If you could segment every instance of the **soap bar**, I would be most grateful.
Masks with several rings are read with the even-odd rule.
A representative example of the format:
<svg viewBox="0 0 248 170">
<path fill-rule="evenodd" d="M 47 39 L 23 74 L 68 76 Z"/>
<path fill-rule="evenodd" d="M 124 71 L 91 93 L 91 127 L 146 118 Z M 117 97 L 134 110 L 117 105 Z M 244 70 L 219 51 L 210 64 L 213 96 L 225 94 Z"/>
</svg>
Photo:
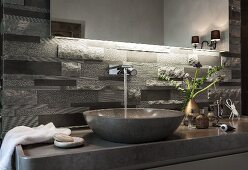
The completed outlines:
<svg viewBox="0 0 248 170">
<path fill-rule="evenodd" d="M 54 145 L 60 148 L 71 148 L 81 146 L 84 144 L 84 139 L 79 137 L 72 137 L 74 141 L 72 142 L 60 142 L 55 140 L 54 143 Z"/>
<path fill-rule="evenodd" d="M 54 139 L 59 142 L 73 142 L 74 141 L 73 137 L 60 133 L 58 133 L 54 135 Z"/>
</svg>

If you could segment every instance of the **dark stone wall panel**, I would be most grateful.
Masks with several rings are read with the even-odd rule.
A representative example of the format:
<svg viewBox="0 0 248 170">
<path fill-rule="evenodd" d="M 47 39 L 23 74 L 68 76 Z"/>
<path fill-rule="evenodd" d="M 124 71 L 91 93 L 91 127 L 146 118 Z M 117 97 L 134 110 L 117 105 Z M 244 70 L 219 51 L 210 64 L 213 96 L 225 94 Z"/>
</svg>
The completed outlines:
<svg viewBox="0 0 248 170">
<path fill-rule="evenodd" d="M 36 105 L 37 103 L 37 95 L 35 90 L 23 90 L 9 89 L 7 90 L 3 90 L 3 94 L 2 95 L 3 99 L 2 100 L 3 104 L 7 106 L 8 105 L 14 105 L 12 106 L 19 105 Z"/>
<path fill-rule="evenodd" d="M 38 75 L 53 75 L 57 76 L 61 75 L 61 63 L 51 62 L 44 62 L 26 61 L 9 60 L 5 60 L 4 63 L 4 73 L 7 74 L 19 74 Z"/>
<path fill-rule="evenodd" d="M 34 85 L 37 86 L 76 86 L 76 80 L 64 80 L 48 79 L 38 79 L 34 80 Z"/>
<path fill-rule="evenodd" d="M 50 15 L 49 13 L 45 13 L 32 11 L 20 9 L 16 9 L 10 8 L 5 7 L 4 10 L 4 14 L 8 15 L 12 15 L 26 17 L 37 18 L 41 19 L 45 19 L 49 20 L 50 19 Z"/>
<path fill-rule="evenodd" d="M 163 100 L 168 100 L 172 97 L 171 96 L 170 90 L 163 90 L 165 91 L 159 90 L 142 90 L 141 93 L 141 101 L 148 101 Z"/>
<path fill-rule="evenodd" d="M 50 0 L 25 0 L 25 4 L 26 6 L 30 6 L 34 7 L 43 8 L 50 9 Z"/>
<path fill-rule="evenodd" d="M 25 125 L 30 127 L 34 127 L 38 126 L 38 117 L 36 116 L 17 116 L 15 117 L 2 117 L 2 127 L 3 133 L 5 133 L 14 127 L 19 126 Z"/>
<path fill-rule="evenodd" d="M 72 114 L 66 114 L 48 115 L 44 115 L 38 116 L 38 120 L 39 124 L 46 124 L 52 122 L 53 122 L 56 127 L 65 127 L 80 126 L 87 125 L 87 124 L 82 113 L 76 113 Z"/>
<path fill-rule="evenodd" d="M 13 4 L 24 5 L 24 1 L 26 0 L 4 0 L 4 3 Z"/>
<path fill-rule="evenodd" d="M 48 60 L 47 61 L 51 58 L 55 58 L 57 55 L 57 44 L 47 43 L 29 43 L 25 42 L 9 41 L 5 41 L 4 44 L 4 55 L 13 56 L 24 56 L 36 58 L 40 58 L 44 57 L 43 61 L 44 60 Z"/>
<path fill-rule="evenodd" d="M 9 34 L 4 34 L 4 41 L 14 41 L 27 42 L 40 43 L 40 37 L 38 36 L 29 36 L 25 35 Z"/>
<path fill-rule="evenodd" d="M 5 24 L 4 25 L 4 32 L 8 34 L 28 35 L 31 36 L 48 37 L 50 34 L 50 30 L 49 28 L 50 22 L 49 20 L 39 19 L 34 19 L 26 17 L 13 16 L 9 15 L 4 15 Z"/>
<path fill-rule="evenodd" d="M 48 104 L 50 108 L 51 107 L 70 107 L 71 103 L 82 103 L 82 102 L 86 103 L 93 102 L 97 102 L 98 98 L 98 93 L 95 91 L 91 91 L 69 90 L 40 90 L 37 92 L 38 104 Z"/>
</svg>

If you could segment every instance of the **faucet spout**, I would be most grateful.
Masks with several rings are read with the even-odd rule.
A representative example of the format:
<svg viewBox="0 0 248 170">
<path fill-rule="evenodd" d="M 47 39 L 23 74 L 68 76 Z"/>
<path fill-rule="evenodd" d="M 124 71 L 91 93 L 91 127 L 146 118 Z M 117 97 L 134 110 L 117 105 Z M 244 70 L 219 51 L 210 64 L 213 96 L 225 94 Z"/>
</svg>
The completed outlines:
<svg viewBox="0 0 248 170">
<path fill-rule="evenodd" d="M 127 72 L 127 75 L 129 75 L 133 76 L 137 75 L 137 70 L 135 69 L 130 65 L 110 65 L 109 68 L 109 74 L 112 75 L 124 75 L 124 70 L 128 71 Z"/>
</svg>

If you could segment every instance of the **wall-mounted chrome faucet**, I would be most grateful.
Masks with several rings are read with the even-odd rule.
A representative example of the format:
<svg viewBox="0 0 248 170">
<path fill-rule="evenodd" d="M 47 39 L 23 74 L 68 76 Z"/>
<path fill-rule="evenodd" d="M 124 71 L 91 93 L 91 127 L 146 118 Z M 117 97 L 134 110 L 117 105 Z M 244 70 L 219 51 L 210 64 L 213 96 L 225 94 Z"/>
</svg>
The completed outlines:
<svg viewBox="0 0 248 170">
<path fill-rule="evenodd" d="M 128 75 L 134 76 L 137 75 L 137 70 L 132 67 L 133 66 L 127 65 L 109 65 L 109 75 L 124 75 L 124 71 L 126 68 L 127 74 Z"/>
</svg>

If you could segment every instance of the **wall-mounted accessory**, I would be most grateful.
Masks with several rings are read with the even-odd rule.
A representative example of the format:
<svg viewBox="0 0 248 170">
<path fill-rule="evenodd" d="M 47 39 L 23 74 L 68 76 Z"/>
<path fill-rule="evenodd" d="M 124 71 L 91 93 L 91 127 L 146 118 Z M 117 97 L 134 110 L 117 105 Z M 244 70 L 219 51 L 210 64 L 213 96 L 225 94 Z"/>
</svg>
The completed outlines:
<svg viewBox="0 0 248 170">
<path fill-rule="evenodd" d="M 215 50 L 217 46 L 217 42 L 220 41 L 220 31 L 218 30 L 215 30 L 211 31 L 211 39 L 210 43 L 207 41 L 206 40 L 201 43 L 201 50 L 203 47 L 204 43 L 207 43 L 208 47 L 210 47 L 210 48 Z"/>
<path fill-rule="evenodd" d="M 239 120 L 240 116 L 239 113 L 236 108 L 234 104 L 231 99 L 227 99 L 226 102 L 225 106 L 226 105 L 231 111 L 231 115 L 230 113 L 229 119 L 232 119 L 233 121 L 234 117 L 237 117 Z"/>
<path fill-rule="evenodd" d="M 199 38 L 199 36 L 192 36 L 192 41 L 191 42 L 194 48 L 196 49 L 199 43 L 200 43 Z"/>
</svg>

